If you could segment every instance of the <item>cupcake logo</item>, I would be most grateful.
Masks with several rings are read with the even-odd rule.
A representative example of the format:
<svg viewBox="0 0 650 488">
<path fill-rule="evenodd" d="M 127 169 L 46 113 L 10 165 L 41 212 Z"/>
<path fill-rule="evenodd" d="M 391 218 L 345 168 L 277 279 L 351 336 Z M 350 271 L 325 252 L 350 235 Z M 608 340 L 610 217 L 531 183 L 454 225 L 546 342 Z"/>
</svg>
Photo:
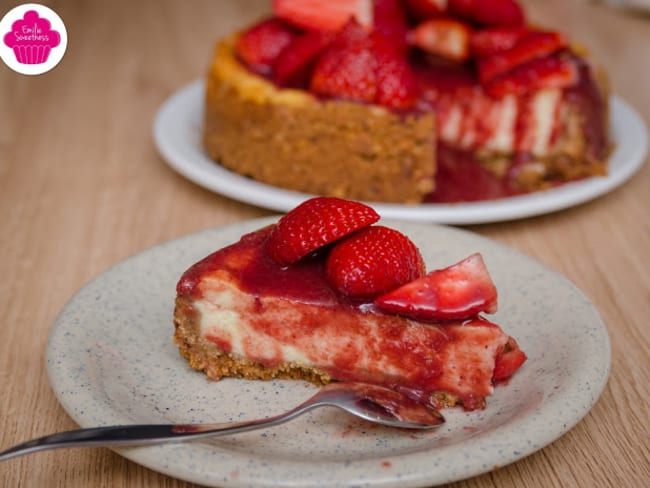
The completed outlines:
<svg viewBox="0 0 650 488">
<path fill-rule="evenodd" d="M 7 66 L 20 73 L 30 75 L 42 74 L 54 68 L 62 59 L 67 43 L 67 33 L 62 20 L 52 9 L 39 4 L 23 4 L 9 11 L 0 22 L 0 56 Z"/>
</svg>

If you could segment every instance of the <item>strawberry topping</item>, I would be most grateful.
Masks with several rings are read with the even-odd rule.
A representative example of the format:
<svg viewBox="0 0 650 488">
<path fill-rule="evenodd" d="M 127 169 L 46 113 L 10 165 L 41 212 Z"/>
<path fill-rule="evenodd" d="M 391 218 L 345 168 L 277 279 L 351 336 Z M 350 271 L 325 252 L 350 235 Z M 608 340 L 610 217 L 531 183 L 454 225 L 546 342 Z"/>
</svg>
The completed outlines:
<svg viewBox="0 0 650 488">
<path fill-rule="evenodd" d="M 448 59 L 459 61 L 463 61 L 469 58 L 470 52 L 470 42 L 471 30 L 469 26 L 462 22 L 448 18 L 434 18 L 421 23 L 409 32 L 409 39 L 410 43 L 432 54 L 438 55 Z"/>
<path fill-rule="evenodd" d="M 520 349 L 516 341 L 511 336 L 501 351 L 497 355 L 495 361 L 495 367 L 493 373 L 493 382 L 503 381 L 513 375 L 526 360 L 527 358 L 526 354 Z"/>
<path fill-rule="evenodd" d="M 396 230 L 382 226 L 372 226 L 360 230 L 338 243 L 331 250 L 326 263 L 326 277 L 330 285 L 341 294 L 356 298 L 374 297 L 407 283 L 423 275 L 425 271 L 424 261 L 418 249 L 408 237 Z"/>
<path fill-rule="evenodd" d="M 496 78 L 485 86 L 486 92 L 495 97 L 500 97 L 510 94 L 522 95 L 543 88 L 564 88 L 573 86 L 579 81 L 578 68 L 573 60 L 560 56 L 537 59 L 516 68 Z"/>
<path fill-rule="evenodd" d="M 402 50 L 385 36 L 372 35 L 373 54 L 375 59 L 376 90 L 375 102 L 385 106 L 405 109 L 410 107 L 415 103 L 418 93 L 417 81 L 412 69 L 408 63 Z"/>
<path fill-rule="evenodd" d="M 575 62 L 562 54 L 568 47 L 568 40 L 559 32 L 536 30 L 525 25 L 522 9 L 515 0 L 335 0 L 324 2 L 317 0 L 274 0 L 273 9 L 276 17 L 259 22 L 241 35 L 236 44 L 236 51 L 240 59 L 254 71 L 273 80 L 278 86 L 306 89 L 318 96 L 377 104 L 399 110 L 411 110 L 423 101 L 425 85 L 414 71 L 422 62 L 446 66 L 453 72 L 453 66 L 462 67 L 479 83 L 488 95 L 498 98 L 508 94 L 526 94 L 542 88 L 563 88 L 575 85 L 579 75 Z M 435 56 L 423 57 L 416 51 L 424 51 Z"/>
<path fill-rule="evenodd" d="M 526 35 L 521 39 L 510 49 L 494 55 L 480 59 L 478 62 L 478 72 L 481 83 L 486 84 L 498 76 L 517 67 L 535 59 L 542 58 L 554 53 L 567 46 L 567 40 L 561 33 L 555 32 L 540 32 L 532 32 Z"/>
<path fill-rule="evenodd" d="M 467 20 L 473 23 L 483 26 L 522 26 L 525 22 L 524 14 L 520 5 L 514 0 L 449 0 L 448 5 L 449 12 L 453 15 Z"/>
<path fill-rule="evenodd" d="M 375 300 L 375 304 L 384 310 L 412 317 L 418 320 L 429 321 L 460 319 L 471 317 L 481 312 L 494 313 L 497 307 L 497 292 L 480 254 L 476 253 L 458 263 L 440 270 L 435 270 L 416 280 L 406 284 L 379 297 Z"/>
<path fill-rule="evenodd" d="M 473 31 L 470 42 L 472 54 L 478 57 L 484 57 L 498 54 L 511 49 L 525 36 L 531 31 L 523 27 L 495 27 Z"/>
<path fill-rule="evenodd" d="M 406 0 L 406 4 L 410 13 L 417 19 L 422 20 L 438 16 L 444 14 L 447 8 L 448 0 Z"/>
<path fill-rule="evenodd" d="M 336 36 L 329 48 L 324 52 L 318 61 L 311 79 L 310 90 L 316 94 L 370 102 L 374 102 L 377 91 L 377 83 L 375 71 L 376 61 L 372 49 L 372 44 L 370 36 L 356 21 L 350 20 Z"/>
<path fill-rule="evenodd" d="M 270 256 L 281 265 L 288 265 L 315 251 L 324 246 L 344 237 L 361 228 L 370 225 L 379 220 L 379 215 L 370 207 L 362 203 L 330 197 L 315 197 L 300 204 L 281 218 L 270 235 L 267 242 L 267 250 Z"/>
<path fill-rule="evenodd" d="M 374 0 L 373 19 L 373 34 L 376 36 L 381 36 L 389 40 L 399 50 L 406 51 L 407 47 L 406 39 L 408 28 L 406 13 L 400 0 Z"/>
<path fill-rule="evenodd" d="M 274 63 L 280 54 L 293 40 L 297 34 L 293 28 L 277 18 L 272 18 L 259 22 L 243 33 L 238 39 L 235 48 L 237 54 L 243 62 L 247 64 L 251 69 L 261 74 L 266 75 L 270 74 Z"/>
<path fill-rule="evenodd" d="M 335 32 L 340 30 L 352 17 L 363 26 L 370 26 L 372 22 L 372 0 L 274 0 L 272 5 L 275 15 L 298 27 L 307 30 L 315 30 Z"/>
<path fill-rule="evenodd" d="M 324 51 L 331 41 L 332 35 L 326 32 L 318 31 L 309 31 L 304 34 L 296 38 L 281 52 L 274 65 L 274 76 L 279 85 L 300 87 L 306 84 L 310 78 L 319 55 Z"/>
</svg>

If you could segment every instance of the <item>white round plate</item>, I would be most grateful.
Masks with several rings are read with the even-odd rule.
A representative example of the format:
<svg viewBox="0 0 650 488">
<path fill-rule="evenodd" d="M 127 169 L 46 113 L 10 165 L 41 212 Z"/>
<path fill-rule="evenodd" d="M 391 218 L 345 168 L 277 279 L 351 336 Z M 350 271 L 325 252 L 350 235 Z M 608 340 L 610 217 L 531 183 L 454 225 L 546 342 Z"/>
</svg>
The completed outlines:
<svg viewBox="0 0 650 488">
<path fill-rule="evenodd" d="M 206 485 L 228 487 L 404 487 L 427 486 L 467 478 L 516 461 L 544 447 L 573 427 L 593 406 L 606 383 L 610 366 L 610 344 L 605 325 L 594 306 L 566 279 L 507 247 L 460 229 L 433 225 L 387 221 L 387 225 L 404 231 L 421 248 L 429 269 L 444 267 L 476 251 L 482 253 L 499 291 L 500 310 L 492 319 L 516 339 L 529 358 L 507 385 L 497 387 L 483 411 L 444 410 L 448 421 L 440 430 L 424 433 L 395 430 L 363 422 L 333 409 L 318 409 L 287 424 L 239 435 L 192 442 L 116 449 L 124 457 L 171 476 Z M 191 370 L 172 343 L 172 317 L 177 279 L 187 267 L 216 249 L 237 240 L 244 233 L 274 221 L 270 217 L 209 230 L 162 244 L 120 262 L 83 287 L 65 306 L 52 329 L 47 350 L 47 368 L 52 388 L 66 411 L 82 427 L 113 424 L 187 422 L 221 422 L 260 418 L 285 411 L 312 395 L 316 387 L 303 381 L 248 381 L 234 378 L 210 383 L 202 373 Z"/>
<path fill-rule="evenodd" d="M 408 205 L 368 202 L 384 217 L 405 220 L 461 225 L 505 221 L 548 213 L 583 203 L 602 195 L 618 187 L 631 177 L 643 164 L 648 150 L 647 130 L 641 117 L 621 99 L 615 96 L 611 100 L 611 133 L 616 146 L 609 160 L 609 174 L 605 177 L 595 177 L 564 185 L 546 191 L 496 200 L 469 203 Z M 259 182 L 230 171 L 211 160 L 203 150 L 201 143 L 203 116 L 204 82 L 195 81 L 171 96 L 160 109 L 154 121 L 154 138 L 160 153 L 169 166 L 196 184 L 233 199 L 277 211 L 287 211 L 313 195 L 287 190 Z"/>
</svg>

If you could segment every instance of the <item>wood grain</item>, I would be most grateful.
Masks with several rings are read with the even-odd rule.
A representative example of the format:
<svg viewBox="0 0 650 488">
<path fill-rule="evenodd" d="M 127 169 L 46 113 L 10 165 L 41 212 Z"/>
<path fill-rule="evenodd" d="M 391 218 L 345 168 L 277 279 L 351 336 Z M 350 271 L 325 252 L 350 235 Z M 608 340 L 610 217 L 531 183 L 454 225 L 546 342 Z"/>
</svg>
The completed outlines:
<svg viewBox="0 0 650 488">
<path fill-rule="evenodd" d="M 0 67 L 0 308 L 3 312 L 3 337 L 0 343 L 0 449 L 38 435 L 76 427 L 52 394 L 45 371 L 44 354 L 50 327 L 64 304 L 84 283 L 118 261 L 157 243 L 221 224 L 269 215 L 268 211 L 230 200 L 197 187 L 170 170 L 157 154 L 151 138 L 152 119 L 160 104 L 179 87 L 203 75 L 215 39 L 265 14 L 269 1 L 153 1 L 79 2 L 64 0 L 47 3 L 61 15 L 68 29 L 69 48 L 60 65 L 48 74 L 29 78 Z M 469 227 L 474 231 L 526 253 L 568 277 L 596 304 L 607 324 L 612 344 L 613 361 L 610 381 L 597 405 L 573 430 L 543 450 L 512 465 L 453 485 L 459 487 L 650 486 L 650 324 L 650 267 L 647 260 L 650 247 L 650 166 L 646 164 L 632 180 L 613 192 L 593 202 L 550 215 L 506 223 Z M 650 55 L 650 23 L 649 19 L 577 1 L 530 2 L 526 2 L 531 17 L 541 24 L 559 27 L 581 41 L 607 69 L 613 89 L 637 109 L 647 122 L 650 118 Z M 179 488 L 193 485 L 148 470 L 104 449 L 54 451 L 0 463 L 1 486 L 96 487 L 157 486 Z"/>
</svg>

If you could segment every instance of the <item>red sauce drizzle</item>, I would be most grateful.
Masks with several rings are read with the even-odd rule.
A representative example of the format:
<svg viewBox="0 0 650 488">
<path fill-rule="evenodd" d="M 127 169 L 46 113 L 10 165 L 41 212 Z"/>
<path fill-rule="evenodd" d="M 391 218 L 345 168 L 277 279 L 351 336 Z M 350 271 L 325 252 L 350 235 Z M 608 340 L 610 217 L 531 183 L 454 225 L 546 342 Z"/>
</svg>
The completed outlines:
<svg viewBox="0 0 650 488">
<path fill-rule="evenodd" d="M 200 291 L 197 286 L 204 274 L 215 269 L 225 269 L 240 283 L 240 288 L 255 296 L 278 296 L 307 303 L 330 304 L 343 304 L 344 302 L 325 282 L 322 256 L 317 254 L 310 256 L 291 266 L 282 267 L 272 260 L 265 251 L 263 244 L 271 227 L 267 227 L 241 237 L 240 241 L 230 247 L 236 248 L 241 258 L 232 260 L 233 252 L 218 251 L 208 256 L 191 267 L 183 275 L 177 286 L 177 292 L 182 295 L 200 297 Z"/>
</svg>

